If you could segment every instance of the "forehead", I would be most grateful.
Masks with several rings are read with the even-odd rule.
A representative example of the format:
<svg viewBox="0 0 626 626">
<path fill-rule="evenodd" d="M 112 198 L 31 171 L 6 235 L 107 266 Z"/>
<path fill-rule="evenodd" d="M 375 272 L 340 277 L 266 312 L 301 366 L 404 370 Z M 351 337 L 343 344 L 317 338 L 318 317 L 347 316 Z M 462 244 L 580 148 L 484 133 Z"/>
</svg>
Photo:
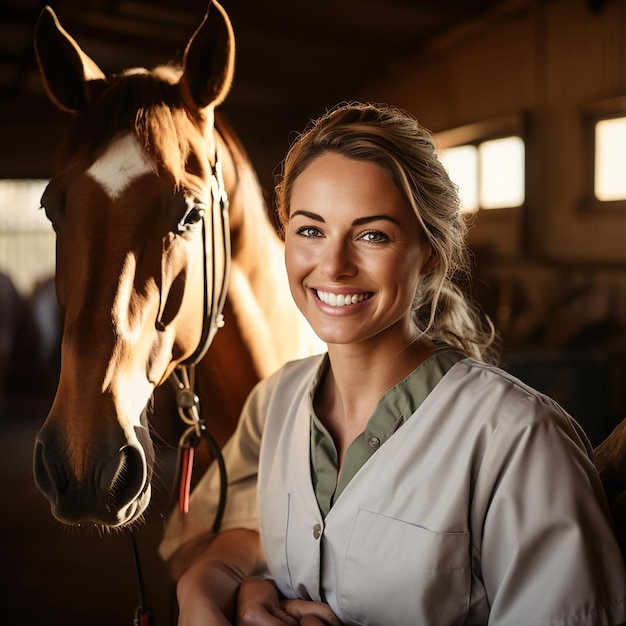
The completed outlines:
<svg viewBox="0 0 626 626">
<path fill-rule="evenodd" d="M 338 208 L 368 211 L 375 207 L 377 212 L 384 210 L 412 215 L 411 208 L 385 168 L 374 162 L 361 159 L 354 159 L 335 153 L 328 153 L 315 158 L 293 182 L 290 206 L 290 212 L 300 209 Z"/>
<path fill-rule="evenodd" d="M 128 186 L 139 177 L 154 171 L 153 166 L 146 152 L 133 133 L 128 133 L 113 140 L 102 155 L 96 160 L 86 172 L 93 180 L 99 184 L 108 196 L 112 199 L 119 197 Z"/>
</svg>

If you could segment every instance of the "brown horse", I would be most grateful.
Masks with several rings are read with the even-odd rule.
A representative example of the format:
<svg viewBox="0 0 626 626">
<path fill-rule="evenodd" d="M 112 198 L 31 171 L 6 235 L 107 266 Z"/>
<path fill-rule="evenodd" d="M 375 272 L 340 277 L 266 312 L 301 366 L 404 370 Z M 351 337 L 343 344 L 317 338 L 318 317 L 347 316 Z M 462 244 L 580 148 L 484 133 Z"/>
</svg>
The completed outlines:
<svg viewBox="0 0 626 626">
<path fill-rule="evenodd" d="M 286 360 L 310 354 L 317 344 L 291 300 L 284 272 L 282 243 L 272 225 L 255 173 L 236 137 L 215 117 L 215 109 L 227 95 L 233 76 L 234 40 L 231 23 L 222 7 L 213 0 L 202 23 L 188 42 L 181 65 L 127 70 L 108 78 L 61 27 L 51 8 L 44 8 L 36 27 L 35 45 L 42 78 L 51 100 L 60 108 L 78 115 L 41 202 L 57 234 L 56 294 L 64 317 L 60 379 L 53 404 L 34 446 L 35 482 L 50 501 L 54 516 L 67 524 L 92 523 L 113 527 L 131 523 L 143 513 L 150 499 L 154 451 L 148 432 L 148 409 L 155 389 L 168 379 L 178 365 L 203 353 L 220 323 L 221 305 L 226 323 L 197 367 L 197 379 L 203 414 L 221 445 L 234 429 L 243 402 L 254 383 L 276 369 Z"/>
</svg>

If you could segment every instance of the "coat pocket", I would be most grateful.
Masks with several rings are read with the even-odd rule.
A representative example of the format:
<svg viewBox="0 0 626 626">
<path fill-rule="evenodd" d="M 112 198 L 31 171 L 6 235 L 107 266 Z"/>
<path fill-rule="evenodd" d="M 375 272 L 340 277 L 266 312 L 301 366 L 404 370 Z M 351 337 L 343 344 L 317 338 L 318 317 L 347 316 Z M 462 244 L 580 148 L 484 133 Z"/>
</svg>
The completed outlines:
<svg viewBox="0 0 626 626">
<path fill-rule="evenodd" d="M 469 607 L 471 574 L 470 565 L 470 532 L 450 533 L 435 532 L 417 525 L 361 508 L 357 516 L 347 548 L 345 566 L 340 584 L 339 600 L 341 608 L 354 624 L 394 626 L 430 625 L 449 626 L 463 623 Z"/>
</svg>

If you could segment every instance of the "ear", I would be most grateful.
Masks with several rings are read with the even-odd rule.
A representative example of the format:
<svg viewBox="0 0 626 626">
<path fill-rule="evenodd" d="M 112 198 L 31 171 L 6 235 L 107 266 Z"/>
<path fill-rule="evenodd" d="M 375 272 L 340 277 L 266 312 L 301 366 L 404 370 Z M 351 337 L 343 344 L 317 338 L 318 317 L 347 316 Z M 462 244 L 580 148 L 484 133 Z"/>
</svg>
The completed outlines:
<svg viewBox="0 0 626 626">
<path fill-rule="evenodd" d="M 47 5 L 42 11 L 37 22 L 35 32 L 35 53 L 44 85 L 49 97 L 56 106 L 64 111 L 75 112 L 83 108 L 91 98 L 94 88 L 106 82 L 106 77 L 94 61 L 84 53 L 76 42 L 61 26 L 53 10 Z"/>
<path fill-rule="evenodd" d="M 429 247 L 429 256 L 425 260 L 422 267 L 421 274 L 426 275 L 432 273 L 437 266 L 439 261 L 437 256 L 432 247 Z"/>
<path fill-rule="evenodd" d="M 189 41 L 186 48 L 183 61 L 183 73 L 180 80 L 181 91 L 186 104 L 194 109 L 201 109 L 211 105 L 218 105 L 224 100 L 231 86 L 234 72 L 235 40 L 231 22 L 222 6 L 213 0 L 209 5 L 203 21 Z"/>
</svg>

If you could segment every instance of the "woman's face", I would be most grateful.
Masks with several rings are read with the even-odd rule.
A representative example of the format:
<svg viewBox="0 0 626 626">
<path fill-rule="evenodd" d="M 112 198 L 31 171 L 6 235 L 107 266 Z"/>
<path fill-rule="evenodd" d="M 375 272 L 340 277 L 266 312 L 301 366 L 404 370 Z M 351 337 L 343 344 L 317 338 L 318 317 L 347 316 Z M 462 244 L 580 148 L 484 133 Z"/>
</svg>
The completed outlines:
<svg viewBox="0 0 626 626">
<path fill-rule="evenodd" d="M 413 211 L 384 169 L 373 162 L 352 159 L 330 152 L 314 159 L 293 183 L 290 207 L 290 217 L 285 239 L 285 257 L 291 292 L 297 305 L 320 338 L 329 344 L 345 344 L 365 341 L 397 332 L 413 337 L 415 333 L 411 323 L 411 308 L 419 277 L 432 263 L 431 248 L 425 241 Z"/>
</svg>

